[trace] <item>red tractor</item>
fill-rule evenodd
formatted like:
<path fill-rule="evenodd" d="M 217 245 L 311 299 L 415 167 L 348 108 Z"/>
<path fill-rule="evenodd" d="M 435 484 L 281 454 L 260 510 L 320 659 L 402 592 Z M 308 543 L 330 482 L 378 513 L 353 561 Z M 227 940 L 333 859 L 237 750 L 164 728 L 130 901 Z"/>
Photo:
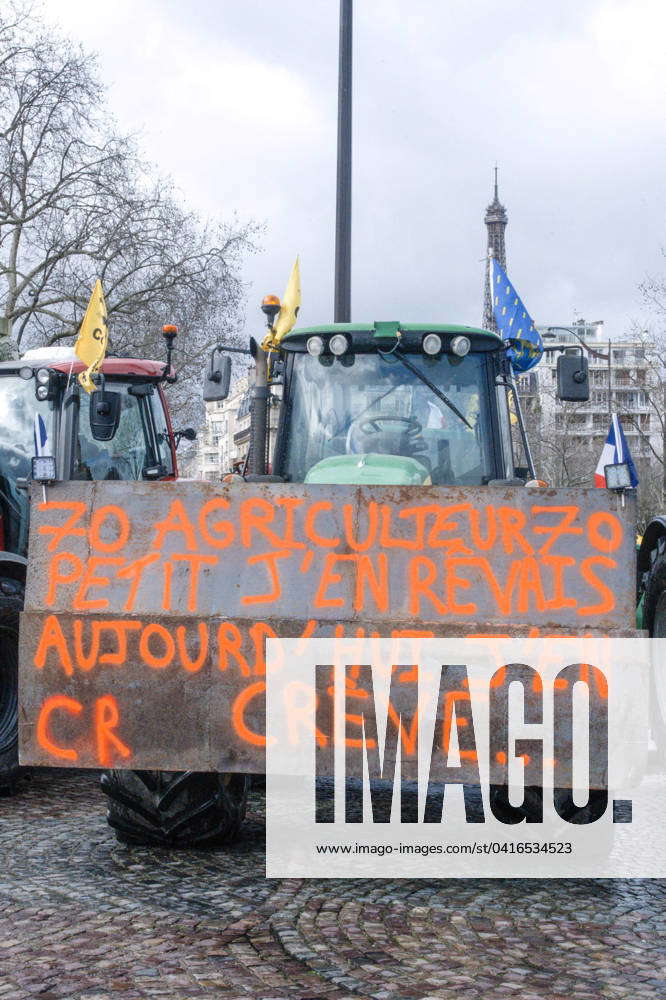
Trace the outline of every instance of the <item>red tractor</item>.
<path fill-rule="evenodd" d="M 194 431 L 173 432 L 163 386 L 175 380 L 169 360 L 174 333 L 172 328 L 166 332 L 169 362 L 109 357 L 103 362 L 98 389 L 90 395 L 81 388 L 76 377 L 85 367 L 70 349 L 56 348 L 31 351 L 21 360 L 0 362 L 0 791 L 12 792 L 18 775 L 18 622 L 23 603 L 27 563 L 29 519 L 28 485 L 31 479 L 52 477 L 59 480 L 171 480 L 177 477 L 176 446 L 182 434 L 193 439 Z"/>
<path fill-rule="evenodd" d="M 170 361 L 176 327 L 165 327 L 167 363 L 133 358 L 106 358 L 96 379 L 96 390 L 89 394 L 80 387 L 77 376 L 85 367 L 71 349 L 47 349 L 29 352 L 22 360 L 0 363 L 0 792 L 13 793 L 19 774 L 18 743 L 18 644 L 19 616 L 24 604 L 28 549 L 30 481 L 164 481 L 177 479 L 176 448 L 182 436 L 192 441 L 196 435 L 191 428 L 173 431 L 163 385 L 176 381 Z M 245 813 L 247 781 L 244 775 L 190 772 L 110 772 L 102 775 L 102 787 L 109 800 L 109 821 L 123 840 L 170 844 L 174 838 L 196 843 L 217 842 L 235 834 Z M 230 373 L 225 371 L 227 391 Z"/>

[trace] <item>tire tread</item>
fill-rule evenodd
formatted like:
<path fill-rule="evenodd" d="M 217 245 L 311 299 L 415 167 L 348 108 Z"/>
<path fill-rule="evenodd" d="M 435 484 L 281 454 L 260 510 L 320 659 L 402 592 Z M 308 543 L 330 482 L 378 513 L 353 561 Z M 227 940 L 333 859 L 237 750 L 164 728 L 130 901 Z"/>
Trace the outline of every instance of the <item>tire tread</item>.
<path fill-rule="evenodd" d="M 18 747 L 18 650 L 19 616 L 24 604 L 24 586 L 21 581 L 0 576 L 0 633 L 2 633 L 2 643 L 9 643 L 7 651 L 0 648 L 0 794 L 14 794 L 19 774 Z"/>
<path fill-rule="evenodd" d="M 231 775 L 227 784 L 222 775 L 211 772 L 172 772 L 111 770 L 104 772 L 101 778 L 102 790 L 109 800 L 107 819 L 120 842 L 171 847 L 209 847 L 227 843 L 237 836 L 244 818 L 247 800 L 248 778 L 243 775 Z"/>

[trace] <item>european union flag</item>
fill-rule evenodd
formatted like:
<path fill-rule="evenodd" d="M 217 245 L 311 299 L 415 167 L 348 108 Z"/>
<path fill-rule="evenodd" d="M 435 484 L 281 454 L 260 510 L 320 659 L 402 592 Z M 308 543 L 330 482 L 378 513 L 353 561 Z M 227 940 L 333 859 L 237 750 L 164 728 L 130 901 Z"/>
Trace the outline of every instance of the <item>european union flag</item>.
<path fill-rule="evenodd" d="M 493 310 L 499 334 L 504 340 L 512 342 L 506 352 L 514 371 L 521 373 L 527 371 L 538 363 L 543 353 L 543 346 L 541 338 L 529 314 L 498 261 L 493 256 L 490 260 Z"/>

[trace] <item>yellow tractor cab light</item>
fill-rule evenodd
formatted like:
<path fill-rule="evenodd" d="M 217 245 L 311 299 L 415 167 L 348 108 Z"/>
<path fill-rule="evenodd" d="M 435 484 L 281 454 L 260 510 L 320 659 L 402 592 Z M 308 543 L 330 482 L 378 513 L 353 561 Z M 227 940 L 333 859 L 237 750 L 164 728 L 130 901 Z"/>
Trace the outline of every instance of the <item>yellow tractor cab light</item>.
<path fill-rule="evenodd" d="M 440 353 L 442 348 L 442 341 L 439 335 L 433 333 L 429 333 L 424 336 L 422 343 L 422 348 L 425 354 L 430 356 L 434 356 Z"/>
<path fill-rule="evenodd" d="M 163 335 L 175 336 L 178 332 L 178 326 L 171 324 L 165 324 L 162 329 Z"/>
<path fill-rule="evenodd" d="M 306 345 L 306 349 L 311 356 L 316 357 L 322 355 L 325 347 L 323 337 L 316 335 L 308 338 Z"/>
<path fill-rule="evenodd" d="M 549 484 L 545 481 L 538 479 L 534 479 L 526 481 L 525 486 L 528 488 L 548 488 Z"/>
<path fill-rule="evenodd" d="M 471 343 L 469 338 L 465 336 L 455 336 L 450 343 L 450 348 L 452 353 L 460 357 L 466 356 L 469 352 L 471 347 Z"/>
<path fill-rule="evenodd" d="M 349 345 L 347 338 L 344 334 L 337 333 L 332 336 L 329 341 L 329 348 L 332 354 L 338 357 L 346 353 L 348 349 Z"/>

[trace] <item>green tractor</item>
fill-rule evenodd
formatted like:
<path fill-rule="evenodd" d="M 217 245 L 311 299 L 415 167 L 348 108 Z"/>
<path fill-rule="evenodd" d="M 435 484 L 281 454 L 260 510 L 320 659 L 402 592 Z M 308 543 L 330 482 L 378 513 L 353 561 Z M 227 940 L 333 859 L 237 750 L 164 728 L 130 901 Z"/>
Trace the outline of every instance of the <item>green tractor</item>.
<path fill-rule="evenodd" d="M 456 486 L 517 485 L 534 474 L 526 437 L 523 441 L 529 469 L 515 469 L 508 395 L 514 394 L 516 413 L 520 410 L 503 342 L 495 333 L 465 326 L 380 322 L 372 324 L 339 324 L 294 330 L 282 339 L 279 350 L 266 352 L 252 339 L 250 349 L 255 361 L 255 382 L 252 392 L 250 446 L 245 479 L 251 482 L 323 484 L 337 485 Z M 172 774 L 156 771 L 117 770 L 104 774 L 101 787 L 109 799 L 109 821 L 123 842 L 184 846 L 209 846 L 227 841 L 236 834 L 244 814 L 247 783 L 243 775 L 219 776 L 182 772 L 177 779 L 186 791 L 187 803 L 172 794 Z M 229 394 L 231 370 L 230 349 L 214 348 L 204 386 L 205 401 L 223 401 Z M 269 450 L 269 413 L 272 402 L 280 406 L 275 446 Z M 280 305 L 265 310 L 271 321 Z"/>
<path fill-rule="evenodd" d="M 494 332 L 465 326 L 379 322 L 371 324 L 350 323 L 295 329 L 282 338 L 277 350 L 265 351 L 253 340 L 250 349 L 256 368 L 252 399 L 250 448 L 244 479 L 250 482 L 287 483 L 408 487 L 405 502 L 418 495 L 419 486 L 469 487 L 538 486 L 505 343 Z M 160 772 L 113 771 L 102 780 L 110 799 L 109 819 L 122 841 L 190 846 L 220 843 L 236 834 L 243 809 L 245 789 L 238 774 L 216 795 L 204 784 L 198 806 L 194 797 L 187 821 L 174 815 L 168 794 L 160 800 Z M 561 398 L 585 399 L 587 391 L 587 364 L 580 354 L 558 358 L 558 388 Z M 223 401 L 229 394 L 231 363 L 227 350 L 220 346 L 213 351 L 204 387 L 206 401 Z M 272 402 L 280 406 L 274 446 L 269 449 L 269 413 Z M 516 425 L 526 466 L 518 465 L 511 426 Z M 278 306 L 266 310 L 270 322 Z"/>
<path fill-rule="evenodd" d="M 637 557 L 637 627 L 647 630 L 650 636 L 661 639 L 666 638 L 666 517 L 660 514 L 649 523 L 641 540 Z M 666 751 L 666 677 L 655 671 L 651 679 L 651 724 L 652 736 L 662 753 Z"/>

